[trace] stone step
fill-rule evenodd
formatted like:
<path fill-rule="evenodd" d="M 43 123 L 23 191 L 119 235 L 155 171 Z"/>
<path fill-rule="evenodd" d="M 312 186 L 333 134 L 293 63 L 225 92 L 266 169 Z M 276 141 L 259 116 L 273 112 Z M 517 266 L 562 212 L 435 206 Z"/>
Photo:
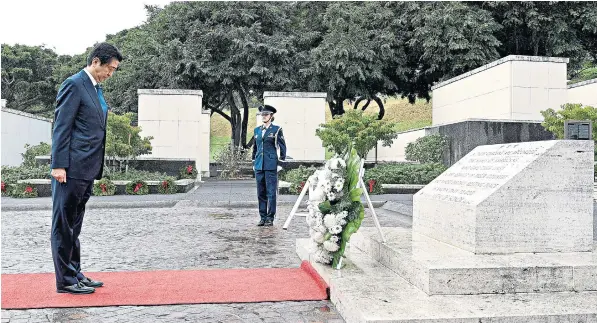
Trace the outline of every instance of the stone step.
<path fill-rule="evenodd" d="M 467 323 L 490 322 L 494 323 L 519 322 L 532 323 L 537 322 L 597 322 L 597 292 L 564 292 L 547 294 L 539 293 L 517 294 L 453 295 L 436 295 L 430 296 L 412 285 L 378 262 L 373 260 L 352 245 L 348 252 L 348 259 L 344 268 L 339 270 L 311 261 L 312 265 L 329 285 L 331 301 L 347 323 L 437 323 L 441 322 L 454 323 Z M 307 246 L 309 243 L 308 239 L 297 239 L 297 254 L 304 260 L 311 260 Z"/>
<path fill-rule="evenodd" d="M 476 255 L 470 252 L 412 232 L 410 228 L 382 228 L 387 242 L 382 244 L 375 228 L 362 228 L 351 237 L 351 246 L 362 251 L 429 295 L 501 294 L 506 293 L 541 293 L 575 291 L 597 291 L 597 252 L 555 253 L 520 253 L 508 255 Z"/>

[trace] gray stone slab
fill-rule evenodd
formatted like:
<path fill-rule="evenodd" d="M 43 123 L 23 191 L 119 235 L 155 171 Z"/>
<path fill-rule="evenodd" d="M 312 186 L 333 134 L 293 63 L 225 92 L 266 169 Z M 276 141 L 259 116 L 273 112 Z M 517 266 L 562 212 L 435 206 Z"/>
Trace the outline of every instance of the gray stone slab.
<path fill-rule="evenodd" d="M 426 323 L 453 322 L 463 323 L 494 322 L 542 322 L 597 322 L 597 292 L 526 293 L 522 294 L 454 295 L 436 295 L 430 296 L 406 281 L 387 268 L 351 246 L 349 250 L 347 265 L 341 270 L 336 270 L 324 265 L 311 262 L 316 270 L 330 284 L 331 300 L 347 323 L 358 322 Z M 308 260 L 307 239 L 298 239 L 297 244 L 297 252 L 302 259 Z"/>
<path fill-rule="evenodd" d="M 479 146 L 414 195 L 413 212 L 413 231 L 478 254 L 504 254 L 520 252 L 579 252 L 591 250 L 593 239 L 593 183 L 594 145 L 593 141 L 569 140 L 551 140 L 531 142 Z"/>
<path fill-rule="evenodd" d="M 362 228 L 351 237 L 351 246 L 364 252 L 428 294 L 432 295 L 443 294 L 485 294 L 578 291 L 595 291 L 597 286 L 596 282 L 597 272 L 597 252 L 559 253 L 523 253 L 507 255 L 478 255 L 412 232 L 409 228 L 382 228 L 387 242 L 381 243 L 377 231 L 371 228 Z"/>

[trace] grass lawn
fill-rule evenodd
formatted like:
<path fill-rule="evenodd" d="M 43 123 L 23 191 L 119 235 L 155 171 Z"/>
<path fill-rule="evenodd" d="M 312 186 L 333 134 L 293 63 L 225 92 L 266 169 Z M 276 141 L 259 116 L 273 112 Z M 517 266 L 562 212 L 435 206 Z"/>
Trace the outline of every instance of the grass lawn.
<path fill-rule="evenodd" d="M 419 100 L 414 104 L 408 103 L 407 99 L 393 98 L 389 98 L 384 102 L 385 108 L 385 114 L 384 119 L 398 123 L 396 130 L 401 131 L 426 127 L 431 125 L 432 110 L 431 102 L 428 103 L 424 100 Z M 217 153 L 223 148 L 230 143 L 230 123 L 218 114 L 214 114 L 211 118 L 210 158 L 213 162 Z M 256 117 L 257 109 L 251 109 L 249 112 L 247 135 L 248 141 L 251 137 L 256 123 Z M 379 108 L 375 102 L 371 102 L 365 113 L 378 114 Z M 326 106 L 326 121 L 331 120 L 331 113 Z M 345 110 L 352 109 L 352 106 L 346 103 Z M 326 150 L 326 158 L 332 157 L 332 154 Z"/>

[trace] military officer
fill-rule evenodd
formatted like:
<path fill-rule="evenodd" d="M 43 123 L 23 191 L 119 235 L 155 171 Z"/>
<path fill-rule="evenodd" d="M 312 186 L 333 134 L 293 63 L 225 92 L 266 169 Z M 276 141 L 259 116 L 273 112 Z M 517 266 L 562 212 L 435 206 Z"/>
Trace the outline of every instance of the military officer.
<path fill-rule="evenodd" d="M 281 127 L 273 124 L 275 108 L 269 105 L 265 105 L 258 108 L 262 119 L 262 125 L 255 128 L 254 133 L 255 143 L 253 146 L 252 158 L 257 184 L 257 190 L 259 205 L 260 221 L 257 226 L 272 226 L 276 212 L 276 204 L 278 180 L 277 172 L 282 161 L 286 160 L 286 144 Z"/>

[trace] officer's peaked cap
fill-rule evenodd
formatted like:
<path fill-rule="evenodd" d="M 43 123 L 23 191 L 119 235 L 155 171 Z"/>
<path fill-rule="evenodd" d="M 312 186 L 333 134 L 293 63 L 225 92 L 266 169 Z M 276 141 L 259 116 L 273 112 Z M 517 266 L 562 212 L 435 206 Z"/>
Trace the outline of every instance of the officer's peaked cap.
<path fill-rule="evenodd" d="M 269 105 L 262 105 L 264 106 L 260 106 L 258 109 L 261 114 L 267 114 L 272 113 L 272 114 L 277 112 L 277 110 L 273 107 Z"/>

